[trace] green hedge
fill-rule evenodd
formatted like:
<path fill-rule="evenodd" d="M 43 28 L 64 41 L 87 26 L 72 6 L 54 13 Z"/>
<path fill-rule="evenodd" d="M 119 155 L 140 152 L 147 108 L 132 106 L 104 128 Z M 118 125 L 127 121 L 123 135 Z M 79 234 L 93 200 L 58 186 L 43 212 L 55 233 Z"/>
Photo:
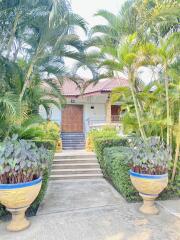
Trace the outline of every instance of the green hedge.
<path fill-rule="evenodd" d="M 102 169 L 103 171 L 104 167 L 104 156 L 103 152 L 105 148 L 109 147 L 118 146 L 126 146 L 127 144 L 127 139 L 125 138 L 121 138 L 117 136 L 115 137 L 110 137 L 106 139 L 102 138 L 100 138 L 94 139 L 94 146 L 97 157 L 99 162 Z"/>
<path fill-rule="evenodd" d="M 118 146 L 118 147 L 105 148 L 104 151 L 103 165 L 105 174 L 107 178 L 117 190 L 127 201 L 132 202 L 139 200 L 140 200 L 139 194 L 138 193 L 132 185 L 128 171 L 129 171 L 129 167 L 126 161 L 128 158 L 128 154 L 127 147 L 122 146 Z"/>
<path fill-rule="evenodd" d="M 52 162 L 54 155 L 54 149 L 51 147 L 55 145 L 49 145 L 49 143 L 47 143 L 49 149 L 53 149 L 49 151 L 51 151 L 51 157 L 52 155 L 50 162 L 48 163 L 48 167 L 45 169 L 44 170 L 42 180 L 42 186 L 40 191 L 37 197 L 33 203 L 31 205 L 26 212 L 27 217 L 28 216 L 32 216 L 36 215 L 38 209 L 40 204 L 42 201 L 45 195 L 48 185 L 49 177 L 51 169 Z M 9 218 L 11 216 L 9 212 L 7 212 L 4 206 L 0 204 L 0 218 L 1 220 L 5 220 Z M 39 142 L 39 144 L 43 145 L 45 144 L 41 142 L 41 143 Z"/>

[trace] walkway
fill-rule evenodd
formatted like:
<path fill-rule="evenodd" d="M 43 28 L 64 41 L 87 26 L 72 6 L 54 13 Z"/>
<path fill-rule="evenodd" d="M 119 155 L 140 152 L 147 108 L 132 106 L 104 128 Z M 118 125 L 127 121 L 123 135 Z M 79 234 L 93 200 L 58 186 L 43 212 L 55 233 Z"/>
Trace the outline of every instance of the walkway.
<path fill-rule="evenodd" d="M 47 194 L 43 203 L 40 208 L 36 217 L 32 217 L 31 220 L 32 224 L 30 228 L 22 232 L 16 233 L 10 233 L 5 230 L 5 223 L 0 224 L 0 239 L 3 240 L 180 240 L 180 218 L 174 215 L 168 206 L 169 202 L 161 203 L 160 210 L 160 214 L 156 216 L 146 216 L 138 212 L 139 203 L 127 203 L 114 189 L 105 179 L 82 180 L 54 181 L 50 182 Z M 178 200 L 173 203 L 177 206 Z"/>

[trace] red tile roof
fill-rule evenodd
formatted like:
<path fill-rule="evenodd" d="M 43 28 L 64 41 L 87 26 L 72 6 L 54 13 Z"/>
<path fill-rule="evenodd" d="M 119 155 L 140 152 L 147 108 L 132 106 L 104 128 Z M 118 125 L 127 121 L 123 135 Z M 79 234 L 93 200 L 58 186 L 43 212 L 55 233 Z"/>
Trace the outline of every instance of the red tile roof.
<path fill-rule="evenodd" d="M 81 95 L 95 95 L 110 92 L 115 88 L 121 86 L 128 86 L 128 82 L 126 78 L 120 77 L 118 78 L 108 78 L 99 80 L 96 84 L 92 83 L 85 88 L 84 92 L 81 93 L 81 90 L 73 81 L 69 80 L 65 80 L 63 85 L 62 86 L 62 92 L 64 96 L 71 97 L 77 97 Z"/>
<path fill-rule="evenodd" d="M 66 79 L 63 84 L 62 87 L 62 93 L 63 95 L 69 97 L 67 96 L 71 96 L 78 97 L 80 94 L 81 96 L 81 92 L 80 89 L 75 82 L 71 81 L 73 80 Z"/>
<path fill-rule="evenodd" d="M 96 84 L 92 83 L 88 86 L 87 87 L 84 92 L 84 96 L 85 95 L 89 94 L 88 95 L 92 93 L 98 92 L 100 93 L 111 92 L 114 88 L 122 86 L 128 86 L 128 83 L 126 78 L 121 77 L 117 78 L 113 78 L 109 79 L 109 78 L 99 80 Z"/>

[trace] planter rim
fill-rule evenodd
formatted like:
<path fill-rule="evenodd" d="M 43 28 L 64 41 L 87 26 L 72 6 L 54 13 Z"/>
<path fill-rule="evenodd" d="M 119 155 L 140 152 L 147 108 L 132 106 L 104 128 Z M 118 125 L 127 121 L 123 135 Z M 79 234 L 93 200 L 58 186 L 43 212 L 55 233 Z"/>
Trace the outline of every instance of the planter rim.
<path fill-rule="evenodd" d="M 32 181 L 23 183 L 9 184 L 0 184 L 0 190 L 7 189 L 16 189 L 20 188 L 29 187 L 37 184 L 41 182 L 42 181 L 42 177 L 39 177 L 39 178 Z"/>
<path fill-rule="evenodd" d="M 132 176 L 145 179 L 158 179 L 167 178 L 168 177 L 168 173 L 163 174 L 161 175 L 157 175 L 143 174 L 137 173 L 131 170 L 129 170 L 129 174 Z"/>

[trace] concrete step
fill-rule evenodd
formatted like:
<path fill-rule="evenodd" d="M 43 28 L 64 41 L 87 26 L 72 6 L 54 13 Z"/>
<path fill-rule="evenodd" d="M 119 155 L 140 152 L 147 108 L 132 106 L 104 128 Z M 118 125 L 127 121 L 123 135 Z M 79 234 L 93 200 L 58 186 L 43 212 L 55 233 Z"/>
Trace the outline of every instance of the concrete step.
<path fill-rule="evenodd" d="M 87 155 L 64 155 L 60 153 L 61 154 L 55 154 L 54 160 L 55 158 L 55 160 L 58 159 L 64 159 L 62 160 L 67 159 L 71 160 L 76 159 L 84 159 L 82 160 L 91 159 L 97 159 L 95 154 Z"/>
<path fill-rule="evenodd" d="M 82 143 L 70 142 L 66 142 L 64 143 L 63 141 L 63 146 L 85 146 L 85 143 L 84 143 L 80 142 Z"/>
<path fill-rule="evenodd" d="M 65 139 L 69 139 L 72 138 L 76 139 L 80 138 L 81 139 L 85 139 L 85 135 L 61 135 L 61 138 Z"/>
<path fill-rule="evenodd" d="M 93 168 L 91 169 L 98 168 L 99 168 L 99 164 L 97 163 L 73 163 L 67 164 L 66 162 L 65 164 L 59 163 L 60 164 L 53 163 L 52 165 L 52 169 L 86 169 Z"/>
<path fill-rule="evenodd" d="M 67 142 L 68 143 L 72 143 L 77 142 L 75 143 L 79 142 L 83 142 L 84 144 L 85 140 L 83 139 L 74 139 L 76 140 L 72 139 L 62 139 L 62 140 L 65 144 Z"/>
<path fill-rule="evenodd" d="M 61 175 L 56 175 L 50 176 L 50 180 L 63 180 L 78 179 L 90 179 L 103 178 L 103 174 L 101 173 L 97 174 L 75 174 L 67 175 L 63 175 L 59 176 Z"/>
<path fill-rule="evenodd" d="M 72 141 L 70 140 L 76 141 L 80 140 L 81 141 L 85 141 L 85 138 L 83 137 L 62 137 L 62 139 L 61 137 L 62 141 Z"/>
<path fill-rule="evenodd" d="M 56 175 L 60 175 L 58 176 L 65 175 L 69 175 L 76 174 L 74 175 L 81 174 L 97 174 L 101 173 L 101 169 L 99 168 L 92 169 L 90 168 L 88 169 L 53 169 L 51 172 L 51 176 Z"/>
<path fill-rule="evenodd" d="M 95 159 L 85 159 L 87 160 L 79 159 L 73 159 L 75 160 L 68 159 L 64 160 L 60 159 L 62 160 L 54 160 L 53 165 L 54 163 L 57 164 L 62 164 L 60 165 L 67 164 L 74 164 L 72 165 L 79 164 L 84 164 L 82 163 L 91 164 L 98 164 L 98 161 Z"/>
<path fill-rule="evenodd" d="M 61 133 L 61 136 L 85 136 L 85 134 L 83 133 Z"/>
<path fill-rule="evenodd" d="M 67 150 L 82 150 L 85 148 L 85 145 L 81 145 L 75 144 L 77 145 L 64 145 L 63 148 L 67 148 Z M 71 149 L 71 148 L 72 148 L 73 149 Z"/>
<path fill-rule="evenodd" d="M 61 135 L 61 138 L 64 139 L 72 139 L 70 138 L 79 139 L 85 139 L 85 136 L 83 135 Z"/>

